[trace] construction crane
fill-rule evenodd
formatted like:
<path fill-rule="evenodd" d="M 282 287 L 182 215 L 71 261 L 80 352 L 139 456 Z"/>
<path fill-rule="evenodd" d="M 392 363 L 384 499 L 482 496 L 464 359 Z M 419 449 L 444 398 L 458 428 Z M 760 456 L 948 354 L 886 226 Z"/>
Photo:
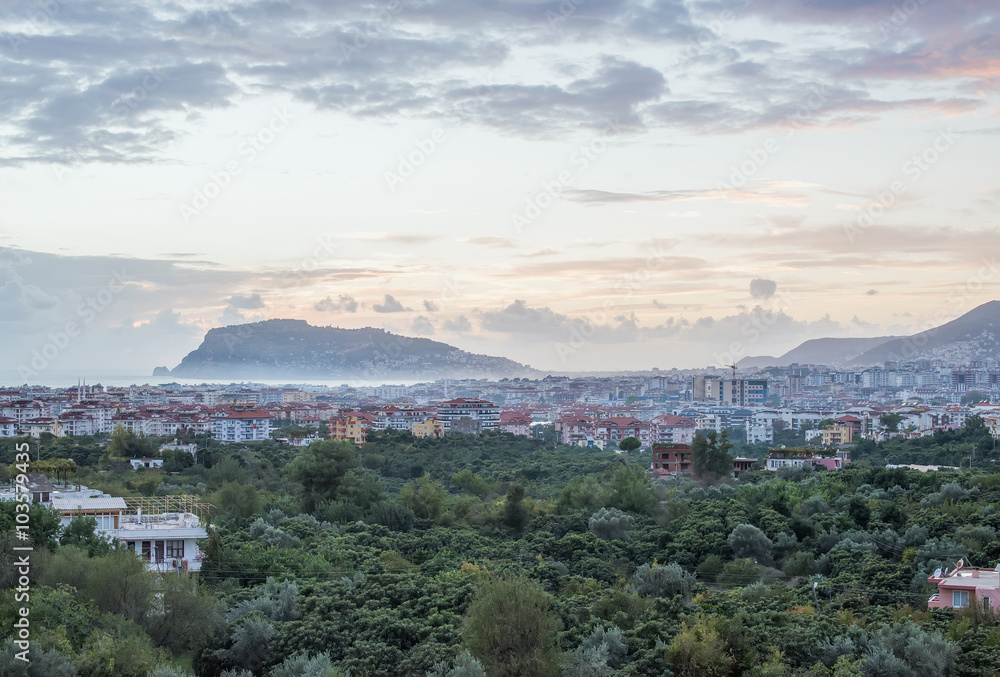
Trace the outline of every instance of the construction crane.
<path fill-rule="evenodd" d="M 734 363 L 730 365 L 723 365 L 732 369 L 732 380 L 734 384 L 735 385 L 737 373 L 737 365 L 734 361 Z"/>

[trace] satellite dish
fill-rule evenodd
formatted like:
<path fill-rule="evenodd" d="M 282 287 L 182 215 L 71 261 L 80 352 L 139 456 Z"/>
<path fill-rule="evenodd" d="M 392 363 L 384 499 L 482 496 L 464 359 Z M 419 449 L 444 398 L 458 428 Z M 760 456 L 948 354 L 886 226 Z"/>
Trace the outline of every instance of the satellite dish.
<path fill-rule="evenodd" d="M 941 568 L 937 568 L 934 573 L 934 577 L 937 578 L 941 578 L 942 573 L 942 569 Z"/>

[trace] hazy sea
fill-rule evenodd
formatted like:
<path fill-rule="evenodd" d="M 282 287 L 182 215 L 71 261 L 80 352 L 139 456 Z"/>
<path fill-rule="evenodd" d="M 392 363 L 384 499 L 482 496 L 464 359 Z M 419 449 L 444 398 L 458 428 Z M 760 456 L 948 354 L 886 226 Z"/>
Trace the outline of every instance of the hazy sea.
<path fill-rule="evenodd" d="M 185 378 L 169 376 L 152 376 L 151 371 L 139 372 L 132 370 L 44 370 L 32 375 L 27 379 L 15 369 L 0 369 L 0 387 L 13 387 L 25 384 L 61 388 L 73 386 L 83 381 L 90 385 L 116 386 L 120 387 L 177 383 L 182 385 L 219 384 L 261 384 L 273 387 L 290 385 L 297 386 L 325 386 L 336 387 L 344 385 L 352 387 L 375 387 L 388 384 L 410 386 L 427 380 L 402 380 L 388 381 L 345 379 L 320 379 L 298 380 L 271 379 L 237 380 L 194 378 Z"/>

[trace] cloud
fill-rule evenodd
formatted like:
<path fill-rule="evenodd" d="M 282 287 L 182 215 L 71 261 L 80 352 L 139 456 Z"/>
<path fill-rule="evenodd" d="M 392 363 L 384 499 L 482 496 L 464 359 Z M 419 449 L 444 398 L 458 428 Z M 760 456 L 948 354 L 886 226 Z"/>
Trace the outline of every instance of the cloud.
<path fill-rule="evenodd" d="M 490 248 L 512 248 L 516 246 L 516 241 L 510 238 L 496 237 L 478 237 L 476 238 L 469 238 L 465 241 L 471 244 L 483 246 Z"/>
<path fill-rule="evenodd" d="M 775 294 L 777 287 L 777 283 L 772 280 L 757 278 L 752 280 L 749 287 L 751 296 L 755 299 L 767 299 Z"/>
<path fill-rule="evenodd" d="M 26 282 L 18 270 L 19 267 L 32 264 L 30 258 L 18 254 L 7 249 L 6 255 L 0 258 L 0 319 L 0 324 L 33 320 L 41 313 L 57 309 L 60 303 L 58 298 L 35 285 Z"/>
<path fill-rule="evenodd" d="M 457 333 L 466 333 L 472 331 L 472 325 L 469 319 L 464 315 L 460 315 L 452 319 L 446 320 L 442 325 L 442 329 L 445 331 Z"/>
<path fill-rule="evenodd" d="M 821 108 L 810 112 L 808 124 L 835 125 L 865 121 L 902 109 L 941 114 L 977 109 L 997 77 L 996 47 L 1000 21 L 985 2 L 923 3 L 897 20 L 900 9 L 881 0 L 756 0 L 752 3 L 592 0 L 566 15 L 566 2 L 495 3 L 490 0 L 434 0 L 393 11 L 363 3 L 287 5 L 253 1 L 230 3 L 211 10 L 173 4 L 168 12 L 135 4 L 125 6 L 89 3 L 59 4 L 58 30 L 31 25 L 28 13 L 9 13 L 3 33 L 24 41 L 4 64 L 5 79 L 0 84 L 0 111 L 12 131 L 5 136 L 0 163 L 164 162 L 208 112 L 244 105 L 263 93 L 282 95 L 314 108 L 364 120 L 424 119 L 491 129 L 524 137 L 547 138 L 603 129 L 613 120 L 619 133 L 665 128 L 724 133 L 767 127 L 798 114 L 809 87 L 821 82 L 830 90 Z M 872 80 L 945 81 L 921 99 L 875 99 Z M 759 20 L 768 39 L 733 39 L 719 18 L 730 13 L 734 21 Z M 684 69 L 670 68 L 670 56 L 681 57 Z M 830 38 L 818 43 L 814 37 L 817 26 Z M 680 83 L 668 87 L 667 73 Z"/>
<path fill-rule="evenodd" d="M 219 317 L 219 321 L 223 326 L 237 325 L 245 323 L 254 319 L 262 319 L 262 316 L 257 316 L 243 312 L 246 310 L 259 310 L 265 307 L 262 297 L 259 293 L 255 293 L 248 295 L 236 294 L 227 299 L 222 315 Z"/>
<path fill-rule="evenodd" d="M 753 190 L 728 187 L 705 189 L 677 190 L 658 190 L 641 193 L 616 192 L 593 189 L 565 189 L 561 194 L 564 199 L 574 202 L 597 205 L 617 203 L 689 201 L 696 200 L 723 200 L 733 202 L 762 202 L 776 204 L 804 204 L 808 198 L 800 192 L 790 192 L 774 186 L 762 185 Z"/>
<path fill-rule="evenodd" d="M 866 291 L 866 295 L 872 296 L 876 295 L 880 292 L 879 291 L 875 289 L 870 289 Z"/>
<path fill-rule="evenodd" d="M 385 294 L 383 304 L 375 304 L 372 306 L 374 311 L 380 313 L 392 313 L 399 312 L 410 311 L 413 309 L 405 307 L 391 295 Z"/>
<path fill-rule="evenodd" d="M 314 309 L 321 312 L 341 312 L 354 313 L 358 310 L 359 304 L 353 297 L 345 294 L 340 294 L 335 302 L 330 295 L 312 305 Z"/>
<path fill-rule="evenodd" d="M 432 300 L 423 300 L 423 306 L 427 312 L 435 312 L 439 311 L 439 307 L 437 303 Z"/>
<path fill-rule="evenodd" d="M 430 319 L 421 315 L 414 319 L 411 325 L 411 331 L 419 336 L 427 336 L 432 335 L 436 332 L 434 326 Z"/>
<path fill-rule="evenodd" d="M 259 309 L 264 308 L 264 303 L 260 294 L 256 293 L 248 295 L 232 295 L 226 302 L 229 307 L 235 309 Z"/>

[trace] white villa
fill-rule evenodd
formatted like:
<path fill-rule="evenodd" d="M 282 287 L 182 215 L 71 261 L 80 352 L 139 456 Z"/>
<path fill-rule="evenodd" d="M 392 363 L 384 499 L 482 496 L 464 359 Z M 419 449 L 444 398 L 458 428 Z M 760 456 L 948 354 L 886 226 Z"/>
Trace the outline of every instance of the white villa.
<path fill-rule="evenodd" d="M 197 498 L 189 496 L 173 496 L 150 498 L 129 498 L 111 497 L 95 491 L 78 491 L 59 495 L 54 493 L 50 505 L 62 513 L 62 523 L 65 527 L 76 514 L 94 517 L 99 532 L 123 542 L 145 560 L 149 569 L 156 571 L 200 571 L 203 555 L 197 544 L 198 540 L 207 538 L 206 519 L 209 505 L 196 502 Z"/>

